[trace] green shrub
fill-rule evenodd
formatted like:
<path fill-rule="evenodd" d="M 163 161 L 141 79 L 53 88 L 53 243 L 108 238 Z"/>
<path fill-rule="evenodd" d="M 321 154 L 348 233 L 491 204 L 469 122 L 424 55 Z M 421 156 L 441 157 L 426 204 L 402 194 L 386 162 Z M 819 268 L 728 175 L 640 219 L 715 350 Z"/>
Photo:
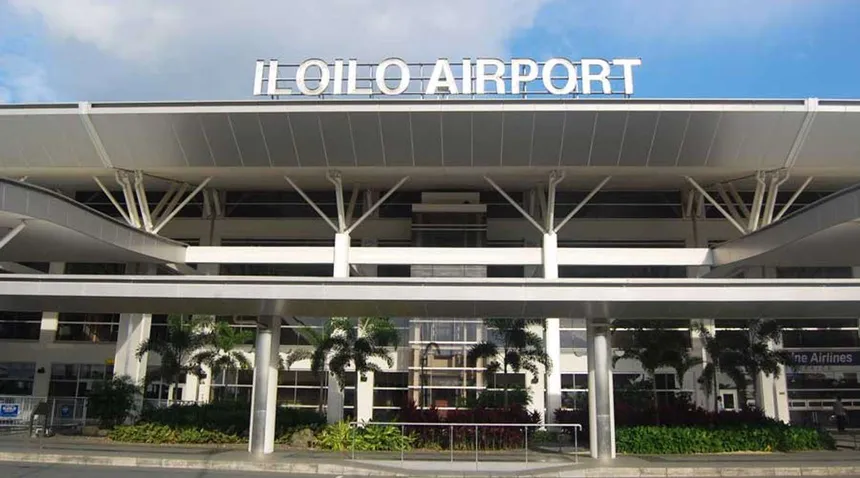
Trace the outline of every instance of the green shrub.
<path fill-rule="evenodd" d="M 684 427 L 658 427 L 654 426 L 624 427 L 616 429 L 616 445 L 619 453 L 636 454 L 678 454 L 759 451 L 763 452 L 832 449 L 834 445 L 833 439 L 827 434 L 813 429 L 796 427 L 785 425 L 772 425 L 770 426 L 745 426 L 730 428 Z"/>
<path fill-rule="evenodd" d="M 132 411 L 135 399 L 141 392 L 139 387 L 127 376 L 118 376 L 95 384 L 94 388 L 88 396 L 88 413 L 99 420 L 99 425 L 104 428 L 110 428 L 123 423 Z"/>
<path fill-rule="evenodd" d="M 400 427 L 392 426 L 370 426 L 353 428 L 344 422 L 326 426 L 316 435 L 316 446 L 322 450 L 345 451 L 354 449 L 358 451 L 405 451 L 412 448 L 415 438 L 411 435 L 401 435 Z"/>
<path fill-rule="evenodd" d="M 189 427 L 179 428 L 172 428 L 168 426 L 149 423 L 126 426 L 118 426 L 111 431 L 108 436 L 112 441 L 131 443 L 166 444 L 219 444 L 240 443 L 244 441 L 240 437 L 215 431 Z"/>
<path fill-rule="evenodd" d="M 141 416 L 141 422 L 163 425 L 173 428 L 194 428 L 220 432 L 224 434 L 244 437 L 248 436 L 250 425 L 250 405 L 244 402 L 216 402 L 211 404 L 195 405 L 176 405 L 164 408 L 145 409 Z M 278 407 L 276 413 L 276 436 L 282 436 L 302 428 L 318 429 L 325 424 L 325 417 L 313 410 Z"/>

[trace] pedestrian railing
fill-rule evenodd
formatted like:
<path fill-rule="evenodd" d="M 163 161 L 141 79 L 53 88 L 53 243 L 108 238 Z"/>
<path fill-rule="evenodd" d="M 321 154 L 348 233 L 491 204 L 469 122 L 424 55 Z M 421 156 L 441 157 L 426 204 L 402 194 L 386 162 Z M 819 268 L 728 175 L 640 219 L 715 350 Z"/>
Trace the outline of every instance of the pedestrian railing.
<path fill-rule="evenodd" d="M 0 431 L 7 432 L 28 430 L 32 424 L 36 424 L 41 432 L 46 434 L 49 430 L 80 427 L 85 426 L 87 419 L 87 398 L 77 398 L 18 396 L 0 396 Z M 45 411 L 39 422 L 34 422 L 34 415 L 40 403 L 46 404 L 41 409 Z"/>
<path fill-rule="evenodd" d="M 582 430 L 582 426 L 578 424 L 524 424 L 502 423 L 432 423 L 410 422 L 350 422 L 352 430 L 351 458 L 354 460 L 356 456 L 355 442 L 357 429 L 361 428 L 378 426 L 383 427 L 397 427 L 400 431 L 401 439 L 407 435 L 423 428 L 438 429 L 443 433 L 447 432 L 448 449 L 450 462 L 455 462 L 455 437 L 462 442 L 467 439 L 472 441 L 474 445 L 474 460 L 476 464 L 480 462 L 480 453 L 481 433 L 487 434 L 494 429 L 506 429 L 523 430 L 522 437 L 522 450 L 524 450 L 525 462 L 529 463 L 529 435 L 532 435 L 532 445 L 535 445 L 535 432 L 539 431 L 558 430 L 557 432 L 549 432 L 559 438 L 565 435 L 570 435 L 573 447 L 574 462 L 578 464 L 578 435 Z M 400 462 L 405 461 L 405 447 L 400 446 Z M 557 451 L 561 454 L 563 448 L 560 442 L 558 442 Z M 515 449 L 506 448 L 507 452 Z"/>
<path fill-rule="evenodd" d="M 147 398 L 143 400 L 143 406 L 151 408 L 168 408 L 174 406 L 191 406 L 200 404 L 201 402 L 185 400 L 154 399 Z"/>

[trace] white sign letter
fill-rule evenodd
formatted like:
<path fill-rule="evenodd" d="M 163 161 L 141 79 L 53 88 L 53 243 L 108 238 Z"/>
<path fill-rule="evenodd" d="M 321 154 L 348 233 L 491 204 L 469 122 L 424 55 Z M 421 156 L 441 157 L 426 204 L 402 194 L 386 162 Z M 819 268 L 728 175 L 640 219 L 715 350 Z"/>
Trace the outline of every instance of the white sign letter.
<path fill-rule="evenodd" d="M 471 59 L 465 58 L 462 62 L 462 71 L 461 94 L 468 95 L 472 94 L 472 66 Z"/>
<path fill-rule="evenodd" d="M 577 91 L 577 75 L 576 66 L 566 58 L 551 58 L 544 64 L 542 74 L 542 79 L 544 86 L 549 93 L 556 95 L 566 95 Z M 556 87 L 553 81 L 553 69 L 559 65 L 563 66 L 567 71 L 567 77 L 566 84 L 560 88 Z"/>
<path fill-rule="evenodd" d="M 333 94 L 336 95 L 343 95 L 343 73 L 344 67 L 343 60 L 337 59 L 334 63 L 333 68 L 334 72 L 332 76 Z"/>
<path fill-rule="evenodd" d="M 328 65 L 323 61 L 318 59 L 310 59 L 302 63 L 298 68 L 296 75 L 296 86 L 303 95 L 314 96 L 321 95 L 328 87 L 330 80 L 330 73 L 328 69 Z M 309 68 L 314 67 L 320 69 L 319 83 L 317 87 L 312 89 L 308 88 L 306 76 Z"/>
<path fill-rule="evenodd" d="M 476 82 L 476 94 L 486 94 L 486 81 L 495 81 L 495 93 L 502 94 L 506 93 L 504 82 L 502 78 L 505 66 L 501 60 L 497 59 L 478 59 L 476 62 L 476 72 L 475 76 Z M 491 66 L 495 67 L 495 71 L 491 74 L 486 71 L 487 66 Z"/>
<path fill-rule="evenodd" d="M 349 60 L 348 65 L 347 92 L 347 94 L 351 95 L 355 94 L 368 95 L 372 94 L 372 88 L 357 88 L 357 82 L 358 66 L 356 60 Z"/>
<path fill-rule="evenodd" d="M 519 58 L 511 59 L 511 66 L 512 70 L 511 75 L 511 82 L 512 94 L 520 94 L 523 84 L 534 80 L 538 77 L 539 71 L 537 63 L 533 59 Z M 522 67 L 525 67 L 524 71 Z"/>
<path fill-rule="evenodd" d="M 445 59 L 439 59 L 435 64 L 425 92 L 428 95 L 449 94 L 454 95 L 458 94 L 458 88 L 449 62 Z M 440 86 L 448 90 L 439 93 Z"/>
<path fill-rule="evenodd" d="M 600 59 L 583 59 L 581 63 L 582 87 L 583 94 L 591 94 L 591 82 L 600 80 L 602 88 L 601 94 L 612 94 L 609 78 L 610 70 L 610 65 L 607 61 Z M 591 66 L 598 66 L 600 69 L 599 73 L 591 73 Z"/>
<path fill-rule="evenodd" d="M 269 67 L 267 85 L 267 94 L 270 96 L 291 95 L 292 93 L 291 89 L 287 88 L 282 89 L 278 89 L 277 85 L 278 75 L 278 60 L 269 60 Z"/>
<path fill-rule="evenodd" d="M 639 66 L 642 64 L 641 59 L 616 59 L 611 63 L 623 67 L 624 85 L 624 95 L 632 95 L 634 91 L 633 77 L 632 66 Z"/>
<path fill-rule="evenodd" d="M 261 96 L 262 94 L 263 73 L 265 65 L 265 61 L 259 59 L 256 63 L 253 92 L 253 96 Z"/>
<path fill-rule="evenodd" d="M 404 92 L 408 88 L 410 80 L 410 74 L 408 66 L 403 60 L 396 58 L 390 58 L 381 62 L 376 68 L 375 76 L 376 80 L 376 85 L 380 92 L 386 95 L 398 95 Z M 389 88 L 386 82 L 387 75 L 386 75 L 389 66 L 396 66 L 400 71 L 399 84 L 394 88 Z"/>

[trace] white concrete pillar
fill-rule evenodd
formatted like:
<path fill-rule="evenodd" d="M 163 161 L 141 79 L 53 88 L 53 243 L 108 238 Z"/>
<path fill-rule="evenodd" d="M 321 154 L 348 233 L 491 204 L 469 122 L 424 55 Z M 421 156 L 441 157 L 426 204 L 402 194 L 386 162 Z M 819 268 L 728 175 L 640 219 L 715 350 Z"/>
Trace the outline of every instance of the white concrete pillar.
<path fill-rule="evenodd" d="M 611 344 L 608 320 L 603 319 L 589 319 L 588 336 L 589 340 L 590 358 L 594 358 L 589 363 L 589 408 L 591 452 L 591 456 L 602 461 L 608 461 L 614 458 L 614 431 L 613 427 L 614 417 L 612 392 Z"/>
<path fill-rule="evenodd" d="M 561 384 L 561 355 L 560 332 L 560 318 L 547 318 L 545 329 L 545 347 L 552 366 L 550 371 L 546 374 L 545 395 L 545 412 L 544 417 L 546 424 L 555 422 L 554 411 L 562 407 Z M 558 279 L 557 236 L 554 232 L 543 235 L 542 248 L 543 275 L 545 279 Z"/>
<path fill-rule="evenodd" d="M 345 233 L 336 233 L 335 237 L 333 271 L 333 277 L 338 278 L 346 278 L 350 276 L 349 252 L 351 239 L 349 235 Z M 343 420 L 344 392 L 341 388 L 335 377 L 329 375 L 327 406 L 326 411 L 328 423 L 336 423 Z M 356 384 L 356 394 L 358 394 L 358 384 Z"/>
<path fill-rule="evenodd" d="M 355 411 L 356 421 L 363 422 L 368 422 L 372 420 L 374 399 L 374 385 L 375 379 L 373 373 L 367 373 L 366 381 L 362 381 L 357 377 Z"/>
<path fill-rule="evenodd" d="M 141 313 L 121 314 L 114 361 L 114 376 L 129 376 L 134 382 L 142 385 L 145 379 L 147 369 L 148 353 L 138 359 L 136 354 L 140 344 L 149 339 L 151 327 L 151 314 Z M 133 274 L 152 275 L 156 273 L 154 264 L 128 264 L 126 273 Z"/>
<path fill-rule="evenodd" d="M 711 391 L 711 395 L 705 392 L 698 382 L 698 378 L 702 375 L 705 365 L 709 359 L 701 334 L 695 330 L 697 324 L 701 324 L 713 335 L 715 332 L 715 322 L 711 319 L 695 319 L 691 321 L 693 325 L 691 332 L 691 338 L 692 350 L 691 355 L 702 359 L 702 364 L 692 368 L 685 378 L 687 385 L 692 386 L 694 391 L 693 396 L 693 400 L 696 406 L 713 411 L 714 409 L 714 398 Z M 713 386 L 707 385 L 709 390 Z"/>
<path fill-rule="evenodd" d="M 136 355 L 140 344 L 149 338 L 151 325 L 151 314 L 121 314 L 120 319 L 118 336 L 114 361 L 114 376 L 128 376 L 136 383 L 142 384 L 145 378 L 147 368 L 148 354 L 143 355 L 139 360 Z"/>
<path fill-rule="evenodd" d="M 37 372 L 34 378 L 33 396 L 38 397 L 47 397 L 49 390 L 52 364 L 50 354 L 39 354 L 35 364 Z M 40 325 L 39 348 L 43 350 L 49 349 L 55 341 L 58 328 L 58 317 L 59 313 L 55 311 L 43 311 Z M 51 263 L 49 266 L 49 274 L 64 274 L 65 263 Z M 44 371 L 38 374 L 38 370 Z"/>
<path fill-rule="evenodd" d="M 280 333 L 280 318 L 271 316 L 260 316 L 258 320 L 254 362 L 254 379 L 252 389 L 252 408 L 250 428 L 249 450 L 253 455 L 258 456 L 272 453 L 274 449 L 276 412 L 277 408 L 277 387 L 279 340 L 274 339 L 275 332 Z"/>
<path fill-rule="evenodd" d="M 349 268 L 350 268 L 349 256 L 351 239 L 349 234 L 343 233 L 336 233 L 335 236 L 334 252 L 333 271 L 333 277 L 338 278 L 346 278 L 350 276 Z"/>

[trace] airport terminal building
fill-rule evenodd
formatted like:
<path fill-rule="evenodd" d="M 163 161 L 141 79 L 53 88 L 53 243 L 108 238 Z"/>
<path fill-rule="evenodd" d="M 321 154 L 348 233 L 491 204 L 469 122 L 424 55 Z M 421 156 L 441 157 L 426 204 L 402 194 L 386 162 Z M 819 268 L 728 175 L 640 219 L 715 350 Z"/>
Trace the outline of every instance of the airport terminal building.
<path fill-rule="evenodd" d="M 826 421 L 837 395 L 851 413 L 860 408 L 860 231 L 860 102 L 843 100 L 649 100 L 584 96 L 582 83 L 574 93 L 486 97 L 442 94 L 339 96 L 289 97 L 262 84 L 279 65 L 258 64 L 255 93 L 276 97 L 244 102 L 108 103 L 0 105 L 0 327 L 0 395 L 78 398 L 106 375 L 127 375 L 139 381 L 160 365 L 158 356 L 135 357 L 142 340 L 165 333 L 168 314 L 212 314 L 255 333 L 247 354 L 260 366 L 198 378 L 190 374 L 170 397 L 168 385 L 153 380 L 146 385 L 147 399 L 197 401 L 230 396 L 254 403 L 255 422 L 267 431 L 252 432 L 252 449 L 271 451 L 270 421 L 275 404 L 316 409 L 322 399 L 330 418 L 387 421 L 409 402 L 420 403 L 422 364 L 429 406 L 455 410 L 491 383 L 484 366 L 465 360 L 470 346 L 494 336 L 481 322 L 486 317 L 537 318 L 553 368 L 506 378 L 531 390 L 533 407 L 551 423 L 555 409 L 590 409 L 592 455 L 614 456 L 612 387 L 645 378 L 638 362 L 611 359 L 627 338 L 623 330 L 611 332 L 612 319 L 661 319 L 684 331 L 696 321 L 719 333 L 736 333 L 745 318 L 779 319 L 783 326 L 782 347 L 793 352 L 797 364 L 778 377 L 759 377 L 755 404 L 777 419 L 797 422 Z M 278 371 L 275 356 L 310 347 L 299 331 L 337 317 L 390 316 L 402 334 L 393 365 L 340 392 L 333 379 L 324 395 L 307 359 Z M 670 369 L 657 371 L 660 392 L 688 391 L 697 403 L 708 407 L 696 366 L 680 381 Z M 728 381 L 720 392 L 726 409 L 739 408 L 739 393 Z M 707 360 L 700 338 L 690 332 L 690 350 Z"/>

